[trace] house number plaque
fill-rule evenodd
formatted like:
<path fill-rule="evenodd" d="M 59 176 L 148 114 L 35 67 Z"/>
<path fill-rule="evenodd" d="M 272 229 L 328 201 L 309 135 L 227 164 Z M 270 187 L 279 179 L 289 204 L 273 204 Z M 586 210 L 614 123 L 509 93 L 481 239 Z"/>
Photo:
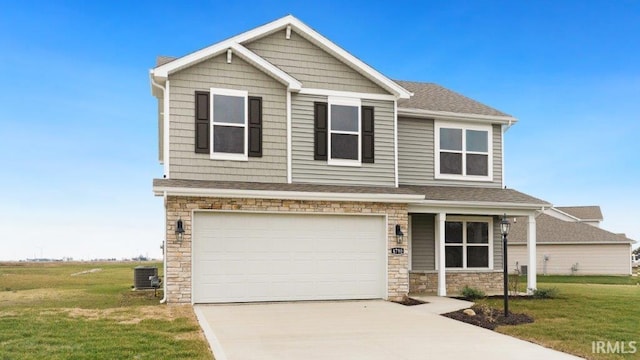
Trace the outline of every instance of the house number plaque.
<path fill-rule="evenodd" d="M 395 248 L 391 248 L 391 254 L 398 255 L 403 255 L 404 253 L 404 248 L 396 247 Z"/>

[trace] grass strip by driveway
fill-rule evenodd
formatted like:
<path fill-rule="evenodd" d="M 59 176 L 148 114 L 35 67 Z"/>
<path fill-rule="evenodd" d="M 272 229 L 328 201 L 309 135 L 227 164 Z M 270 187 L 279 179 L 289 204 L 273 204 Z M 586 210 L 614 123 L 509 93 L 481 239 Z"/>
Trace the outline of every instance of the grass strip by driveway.
<path fill-rule="evenodd" d="M 156 298 L 152 291 L 130 291 L 133 280 L 133 268 L 141 263 L 132 262 L 86 263 L 4 263 L 0 264 L 0 359 L 93 359 L 100 358 L 123 359 L 212 359 L 211 354 L 190 306 L 171 306 L 159 304 L 161 293 Z M 161 273 L 161 264 L 147 264 L 159 267 Z"/>
<path fill-rule="evenodd" d="M 546 281 L 539 283 L 538 288 L 558 288 L 560 297 L 553 299 L 510 299 L 510 310 L 517 313 L 526 313 L 535 319 L 535 323 L 516 326 L 499 326 L 496 331 L 589 359 L 640 359 L 640 288 L 634 281 L 632 285 L 585 284 L 586 277 L 569 284 L 564 277 L 558 277 L 559 282 L 553 283 L 549 281 L 553 277 L 544 277 Z M 618 342 L 618 351 L 594 352 L 594 343 L 599 341 L 608 342 L 614 348 Z M 478 300 L 498 309 L 502 309 L 502 300 L 498 298 Z M 597 281 L 613 283 L 620 281 L 619 277 L 597 277 Z M 636 349 L 634 353 L 631 341 L 635 344 Z"/>

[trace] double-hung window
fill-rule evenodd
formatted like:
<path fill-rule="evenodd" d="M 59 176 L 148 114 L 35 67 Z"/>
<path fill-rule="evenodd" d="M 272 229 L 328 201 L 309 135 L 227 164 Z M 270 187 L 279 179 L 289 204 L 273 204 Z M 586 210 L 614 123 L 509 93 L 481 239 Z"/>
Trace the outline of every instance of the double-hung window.
<path fill-rule="evenodd" d="M 491 125 L 483 126 L 461 125 L 435 122 L 435 177 L 442 179 L 457 179 L 491 181 L 492 177 L 492 151 L 491 147 L 492 141 Z"/>
<path fill-rule="evenodd" d="M 247 124 L 248 120 L 248 111 L 247 104 L 248 92 L 239 90 L 221 89 L 211 88 L 211 124 L 212 128 L 210 141 L 212 145 L 211 158 L 225 160 L 248 160 L 247 136 L 248 128 Z"/>
<path fill-rule="evenodd" d="M 361 103 L 360 99 L 329 97 L 328 102 L 329 109 L 328 114 L 329 125 L 328 148 L 329 149 L 327 162 L 331 165 L 360 166 L 361 162 Z"/>
<path fill-rule="evenodd" d="M 454 219 L 456 218 L 445 221 L 445 254 L 446 268 L 454 268 L 465 269 L 469 268 L 478 269 L 489 269 L 493 268 L 492 250 L 492 221 L 488 219 L 480 219 L 466 218 Z"/>

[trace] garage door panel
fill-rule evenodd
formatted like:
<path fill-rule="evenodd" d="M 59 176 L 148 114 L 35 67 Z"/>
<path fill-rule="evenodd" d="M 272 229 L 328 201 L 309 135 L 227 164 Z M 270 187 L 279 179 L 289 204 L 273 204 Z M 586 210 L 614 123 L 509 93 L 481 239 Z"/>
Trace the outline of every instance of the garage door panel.
<path fill-rule="evenodd" d="M 385 296 L 386 272 L 386 228 L 384 218 L 379 216 L 265 214 L 236 213 L 196 213 L 194 221 L 193 246 L 193 302 L 227 302 L 380 298 Z"/>

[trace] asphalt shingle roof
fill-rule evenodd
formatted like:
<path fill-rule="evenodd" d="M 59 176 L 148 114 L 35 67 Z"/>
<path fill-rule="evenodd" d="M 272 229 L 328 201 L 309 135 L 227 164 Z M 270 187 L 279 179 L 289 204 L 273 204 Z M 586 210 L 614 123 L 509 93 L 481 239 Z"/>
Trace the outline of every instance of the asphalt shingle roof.
<path fill-rule="evenodd" d="M 273 183 L 243 182 L 167 179 L 153 179 L 153 187 L 182 188 L 205 189 L 226 189 L 249 190 L 278 191 L 303 192 L 347 193 L 378 194 L 417 195 L 424 196 L 424 200 L 473 202 L 510 203 L 549 206 L 551 205 L 547 202 L 512 189 L 494 188 L 464 187 L 432 186 L 402 186 L 398 187 L 368 186 L 341 186 L 333 185 Z"/>
<path fill-rule="evenodd" d="M 496 202 L 511 203 L 534 204 L 545 206 L 551 206 L 548 202 L 517 191 L 512 189 L 502 188 L 459 187 L 443 186 L 402 186 L 400 187 L 411 188 L 415 193 L 424 194 L 426 200 L 454 201 L 469 202 Z"/>
<path fill-rule="evenodd" d="M 570 215 L 583 220 L 603 220 L 603 216 L 601 210 L 599 206 L 582 206 L 562 207 L 556 206 L 555 208 Z"/>
<path fill-rule="evenodd" d="M 398 107 L 402 108 L 461 113 L 496 116 L 510 116 L 510 115 L 476 101 L 439 85 L 432 83 L 426 83 L 395 80 L 396 83 L 415 94 L 409 99 L 402 99 L 398 100 Z"/>
<path fill-rule="evenodd" d="M 591 225 L 579 222 L 572 222 L 561 220 L 545 214 L 540 214 L 536 219 L 536 237 L 537 243 L 629 243 L 634 241 L 621 234 L 616 234 Z M 520 243 L 526 243 L 527 233 L 527 225 L 526 218 L 516 218 L 516 223 L 512 221 L 511 228 L 508 238 L 509 242 Z"/>

